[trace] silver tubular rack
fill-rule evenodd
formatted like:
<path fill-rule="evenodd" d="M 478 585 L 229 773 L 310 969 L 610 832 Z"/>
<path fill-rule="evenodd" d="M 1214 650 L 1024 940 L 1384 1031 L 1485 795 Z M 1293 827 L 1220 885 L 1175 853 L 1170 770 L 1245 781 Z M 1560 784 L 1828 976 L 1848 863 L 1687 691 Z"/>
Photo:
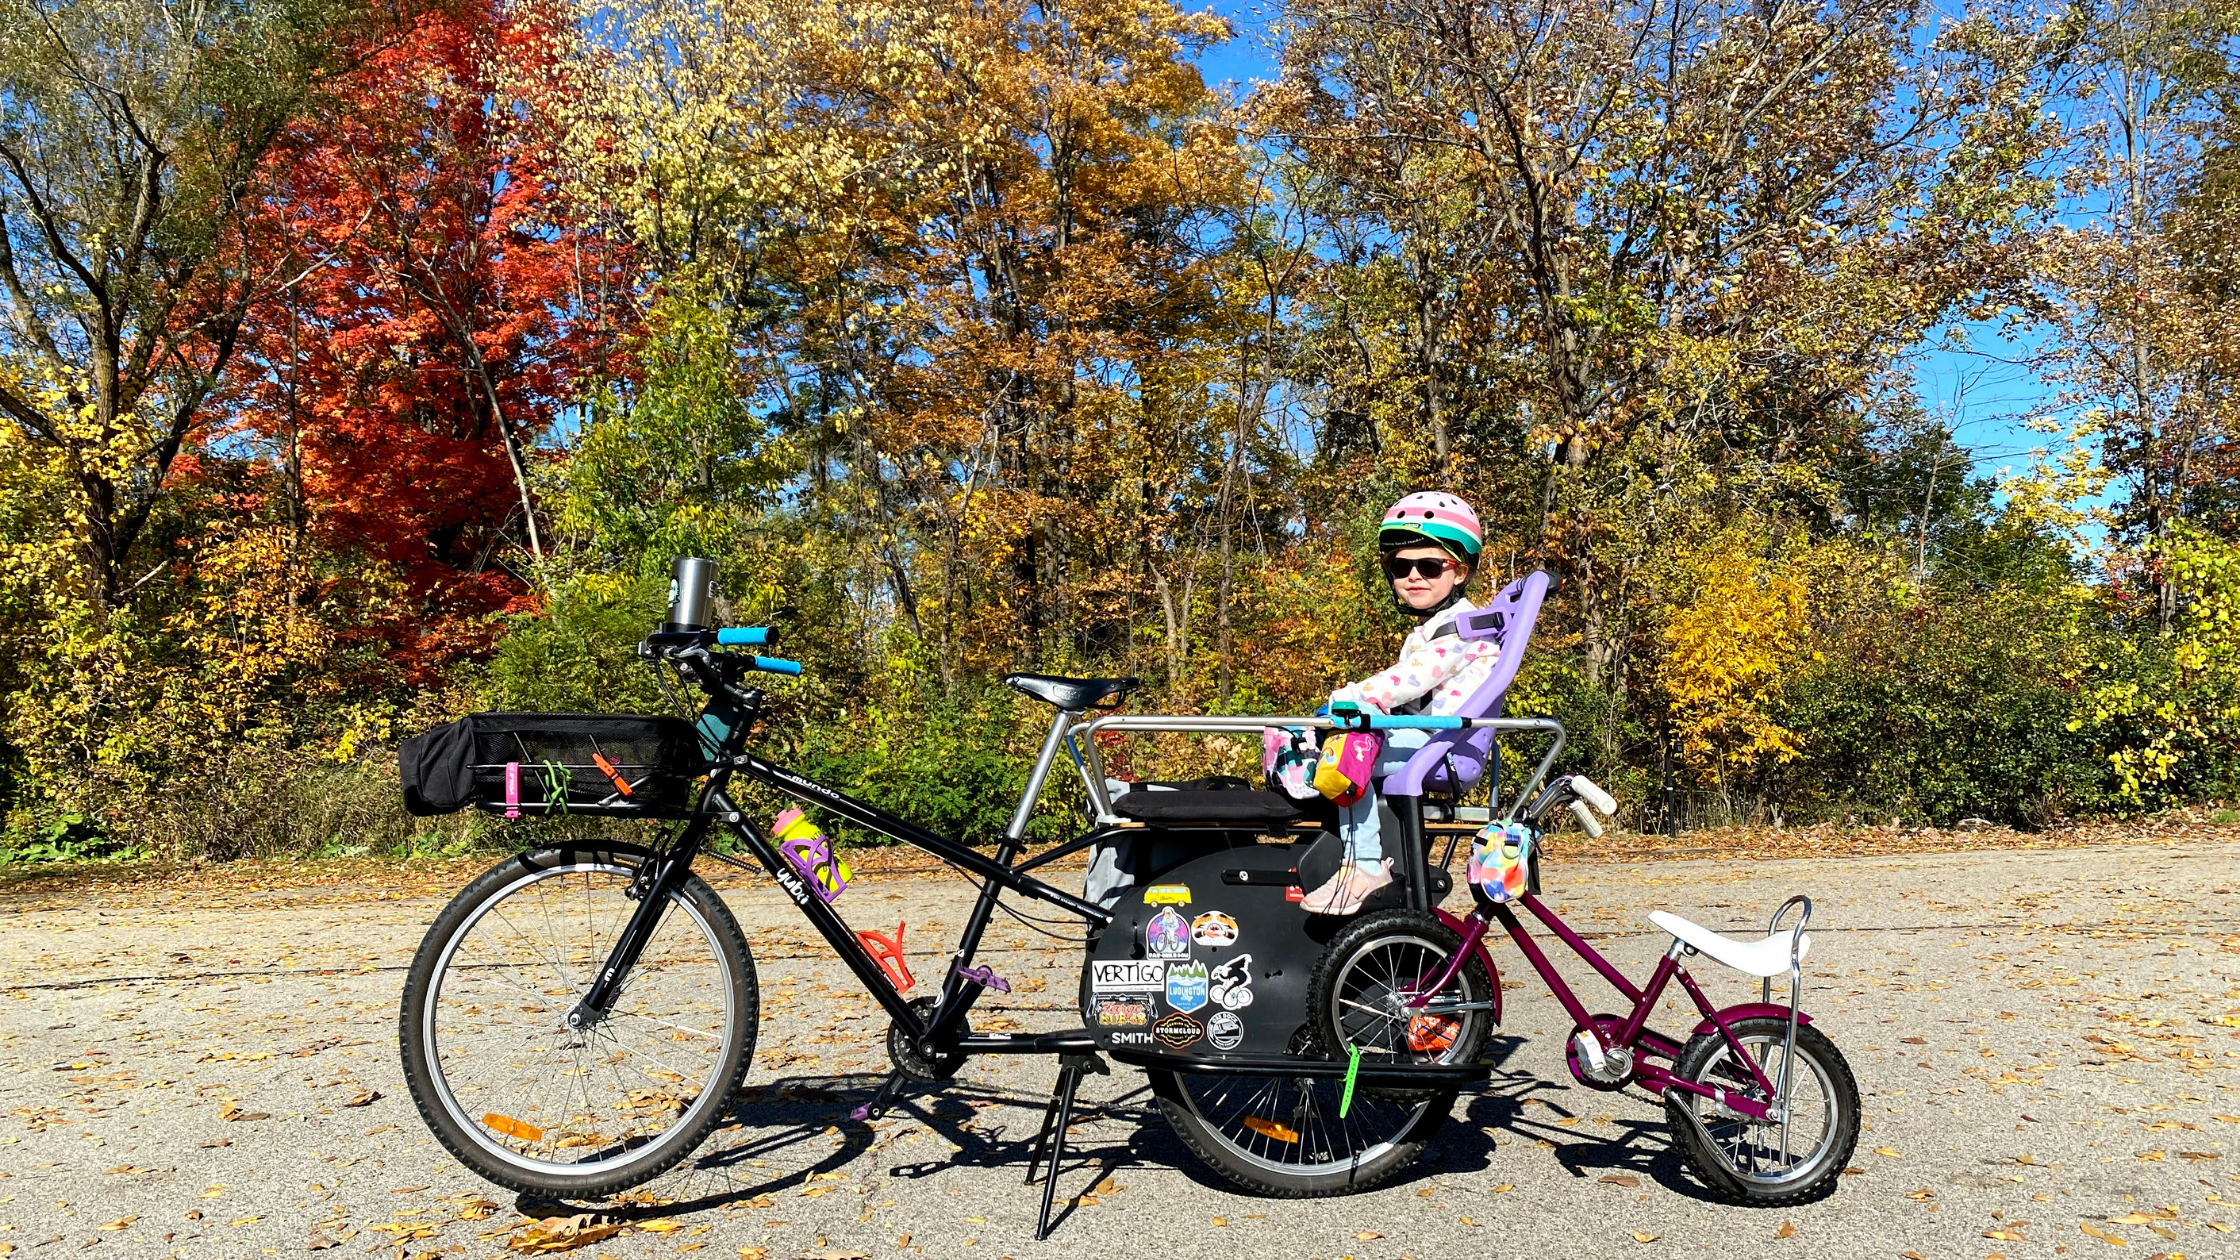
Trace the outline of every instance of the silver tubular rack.
<path fill-rule="evenodd" d="M 1095 809 L 1099 826 L 1124 821 L 1113 813 L 1098 736 L 1107 732 L 1173 732 L 1207 734 L 1251 732 L 1270 727 L 1316 729 L 1365 729 L 1361 721 L 1319 716 L 1186 715 L 1113 714 L 1077 724 L 1065 734 Z M 1565 743 L 1565 733 L 1560 722 L 1552 718 L 1421 718 L 1372 716 L 1367 729 L 1491 730 L 1497 733 L 1543 732 L 1554 737 L 1534 774 L 1515 798 L 1507 818 L 1513 822 L 1518 805 L 1530 800 L 1548 776 Z"/>
<path fill-rule="evenodd" d="M 1812 914 L 1812 904 L 1809 897 L 1797 894 L 1784 902 L 1769 919 L 1768 936 L 1775 935 L 1779 930 L 1778 924 L 1793 906 L 1801 910 L 1790 932 L 1789 966 L 1790 998 L 1784 1053 L 1779 1077 L 1775 1083 L 1781 1132 L 1781 1149 L 1784 1160 L 1788 1159 L 1788 1125 L 1791 1101 L 1792 1069 L 1801 999 L 1801 949 L 1806 927 Z M 1771 976 L 1761 979 L 1761 1002 L 1770 1003 Z"/>

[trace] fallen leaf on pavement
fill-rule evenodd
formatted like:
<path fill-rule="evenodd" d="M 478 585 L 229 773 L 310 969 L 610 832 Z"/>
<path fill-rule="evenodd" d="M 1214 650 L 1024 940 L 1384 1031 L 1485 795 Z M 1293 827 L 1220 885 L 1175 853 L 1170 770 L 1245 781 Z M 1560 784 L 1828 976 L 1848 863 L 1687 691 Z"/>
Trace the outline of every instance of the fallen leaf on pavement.
<path fill-rule="evenodd" d="M 767 1260 L 769 1252 L 767 1247 L 749 1245 L 740 1247 L 738 1253 L 740 1260 Z"/>
<path fill-rule="evenodd" d="M 1650 1233 L 1646 1233 L 1638 1231 L 1632 1231 L 1631 1235 L 1637 1242 L 1646 1244 L 1657 1240 L 1658 1235 Z"/>
<path fill-rule="evenodd" d="M 868 1254 L 860 1251 L 823 1248 L 802 1252 L 802 1260 L 870 1260 Z"/>
<path fill-rule="evenodd" d="M 1358 1241 L 1367 1241 L 1380 1239 L 1384 1236 L 1378 1232 L 1367 1230 L 1357 1230 L 1355 1236 Z"/>
<path fill-rule="evenodd" d="M 2102 1241 L 2112 1246 L 2128 1246 L 2128 1241 L 2122 1237 L 2108 1233 L 2089 1223 L 2082 1223 L 2079 1228 L 2087 1235 Z"/>
<path fill-rule="evenodd" d="M 99 1231 L 119 1231 L 127 1228 L 140 1218 L 135 1214 L 119 1218 L 98 1227 Z"/>
<path fill-rule="evenodd" d="M 618 1234 L 626 1228 L 625 1223 L 609 1219 L 599 1214 L 583 1213 L 572 1216 L 551 1218 L 537 1222 L 507 1243 L 509 1250 L 525 1253 L 548 1253 L 569 1251 Z"/>
<path fill-rule="evenodd" d="M 1638 1177 L 1627 1174 L 1612 1174 L 1603 1176 L 1598 1180 L 1602 1183 L 1615 1185 L 1627 1188 L 1635 1188 L 1640 1184 Z"/>
<path fill-rule="evenodd" d="M 360 1092 L 344 1102 L 342 1106 L 351 1108 L 367 1106 L 383 1097 L 380 1092 L 368 1089 Z"/>
<path fill-rule="evenodd" d="M 2140 1153 L 2136 1158 L 2142 1162 L 2163 1162 L 2166 1155 L 2165 1150 L 2156 1150 Z"/>
<path fill-rule="evenodd" d="M 1894 1149 L 1887 1147 L 1878 1147 L 1873 1149 L 1876 1154 L 1894 1158 L 1899 1157 L 1899 1152 Z"/>
<path fill-rule="evenodd" d="M 1777 1240 L 1790 1238 L 1797 1232 L 1793 1222 L 1785 1219 L 1772 1235 Z"/>
<path fill-rule="evenodd" d="M 2177 1153 L 2180 1158 L 2194 1163 L 2218 1159 L 2220 1154 L 2213 1152 L 2189 1151 L 2181 1151 Z"/>
<path fill-rule="evenodd" d="M 677 1222 L 665 1220 L 652 1220 L 638 1223 L 635 1227 L 643 1231 L 664 1234 L 679 1231 L 683 1226 Z"/>
<path fill-rule="evenodd" d="M 2008 1229 L 1992 1229 L 1983 1233 L 1984 1237 L 2000 1241 L 2027 1241 L 2025 1235 Z"/>

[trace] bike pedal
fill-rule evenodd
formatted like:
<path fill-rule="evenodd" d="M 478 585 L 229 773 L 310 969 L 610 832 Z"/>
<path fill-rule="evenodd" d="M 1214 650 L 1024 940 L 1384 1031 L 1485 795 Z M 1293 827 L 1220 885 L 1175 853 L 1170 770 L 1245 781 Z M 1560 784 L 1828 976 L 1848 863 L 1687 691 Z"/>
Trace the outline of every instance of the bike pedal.
<path fill-rule="evenodd" d="M 987 966 L 974 967 L 960 968 L 957 973 L 961 978 L 972 981 L 985 989 L 1007 994 L 1013 991 L 1008 981 L 997 975 L 991 967 Z"/>

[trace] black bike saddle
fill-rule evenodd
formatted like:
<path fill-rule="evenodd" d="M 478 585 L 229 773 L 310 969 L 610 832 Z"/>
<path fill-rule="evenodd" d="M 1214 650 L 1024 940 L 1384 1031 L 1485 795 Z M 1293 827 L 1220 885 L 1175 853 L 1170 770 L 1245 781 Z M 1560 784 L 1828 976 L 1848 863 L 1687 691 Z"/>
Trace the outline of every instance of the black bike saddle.
<path fill-rule="evenodd" d="M 1117 678 L 1081 679 L 1020 673 L 1006 676 L 1002 681 L 1020 692 L 1067 711 L 1080 712 L 1109 700 L 1116 703 L 1132 691 L 1142 686 L 1141 680 L 1133 677 Z"/>

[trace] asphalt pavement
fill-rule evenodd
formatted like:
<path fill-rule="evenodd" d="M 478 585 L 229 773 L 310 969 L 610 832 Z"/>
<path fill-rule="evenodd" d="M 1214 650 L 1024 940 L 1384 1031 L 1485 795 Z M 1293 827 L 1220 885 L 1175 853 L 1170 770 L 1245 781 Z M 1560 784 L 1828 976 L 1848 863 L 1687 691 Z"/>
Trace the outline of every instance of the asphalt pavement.
<path fill-rule="evenodd" d="M 1009 1256 L 1308 1257 L 1618 1256 L 1839 1257 L 2240 1256 L 2240 897 L 2229 843 L 1870 858 L 1577 863 L 1548 869 L 1546 899 L 1629 973 L 1645 974 L 1668 941 L 1645 917 L 1662 907 L 1743 936 L 1792 891 L 1816 899 L 1807 1006 L 1847 1055 L 1863 1091 L 1866 1127 L 1850 1172 L 1824 1201 L 1777 1211 L 1716 1204 L 1678 1161 L 1654 1099 L 1582 1089 L 1563 1070 L 1564 1015 L 1511 945 L 1496 948 L 1509 1004 L 1489 1087 L 1463 1097 L 1426 1159 L 1386 1187 L 1349 1198 L 1280 1202 L 1240 1193 L 1198 1165 L 1166 1128 L 1136 1072 L 1090 1078 L 1060 1183 L 1061 1219 L 1050 1242 L 1031 1241 L 1038 1193 L 1021 1182 L 1056 1067 L 1038 1059 L 983 1059 L 868 1125 L 847 1118 L 884 1072 L 883 1016 L 766 882 L 739 874 L 716 880 L 752 938 L 767 1001 L 750 1087 L 730 1123 L 693 1160 L 621 1202 L 583 1205 L 625 1225 L 576 1252 L 585 1257 Z M 95 886 L 61 901 L 25 884 L 0 897 L 0 1255 L 237 1257 L 280 1254 L 503 1255 L 524 1235 L 523 1203 L 456 1165 L 423 1128 L 402 1085 L 393 1024 L 405 963 L 443 899 L 413 880 L 236 889 Z M 981 1006 L 983 1031 L 1068 1025 L 1079 956 L 1005 920 L 985 957 L 1016 986 Z M 972 891 L 955 880 L 900 876 L 860 881 L 840 905 L 858 927 L 906 921 L 914 971 L 933 975 Z M 1752 998 L 1757 984 L 1698 958 L 1694 969 L 1718 1001 Z M 1569 968 L 1591 1008 L 1618 1006 L 1581 965 Z"/>

